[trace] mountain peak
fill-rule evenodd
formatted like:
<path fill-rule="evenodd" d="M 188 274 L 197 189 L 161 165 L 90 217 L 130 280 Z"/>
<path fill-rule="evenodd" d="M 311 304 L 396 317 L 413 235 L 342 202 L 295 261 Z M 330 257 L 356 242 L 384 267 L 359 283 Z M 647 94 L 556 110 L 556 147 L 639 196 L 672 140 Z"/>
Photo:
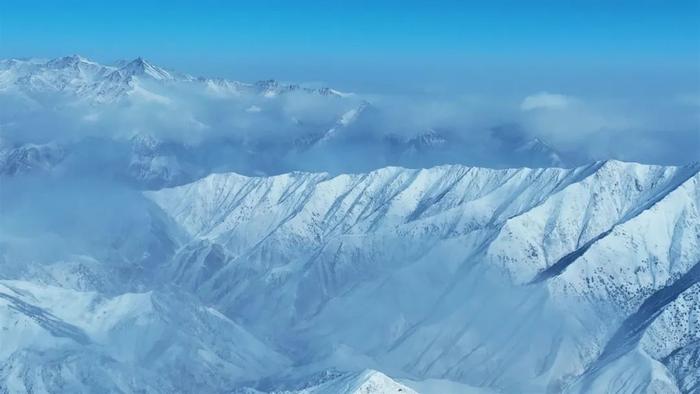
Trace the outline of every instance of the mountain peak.
<path fill-rule="evenodd" d="M 137 76 L 142 76 L 149 77 L 156 80 L 171 80 L 175 78 L 167 71 L 159 67 L 152 64 L 141 57 L 138 57 L 121 67 L 118 71 L 121 75 L 126 77 Z"/>
<path fill-rule="evenodd" d="M 143 71 L 144 70 L 148 67 L 152 65 L 151 64 L 141 57 L 137 57 L 124 65 L 124 66 L 121 67 L 124 69 L 129 68 L 127 69 L 139 70 Z"/>
<path fill-rule="evenodd" d="M 437 147 L 442 146 L 448 142 L 447 138 L 433 128 L 428 128 L 425 132 L 414 137 L 409 140 L 409 144 L 413 145 L 415 148 L 420 149 Z"/>
<path fill-rule="evenodd" d="M 72 54 L 74 55 L 65 56 L 57 58 L 51 60 L 46 64 L 50 67 L 57 68 L 64 68 L 73 66 L 77 65 L 81 63 L 92 64 L 97 64 L 82 56 L 77 54 Z"/>
<path fill-rule="evenodd" d="M 88 59 L 78 54 L 74 54 L 63 57 L 62 59 L 64 59 L 76 62 L 84 61 L 88 61 Z"/>

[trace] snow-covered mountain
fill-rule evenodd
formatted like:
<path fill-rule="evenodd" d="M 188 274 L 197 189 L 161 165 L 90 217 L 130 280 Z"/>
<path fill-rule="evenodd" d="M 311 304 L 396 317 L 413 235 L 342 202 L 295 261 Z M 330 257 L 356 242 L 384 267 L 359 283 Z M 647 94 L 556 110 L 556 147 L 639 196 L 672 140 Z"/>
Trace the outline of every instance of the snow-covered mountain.
<path fill-rule="evenodd" d="M 0 286 L 0 322 L 3 328 L 3 340 L 0 349 L 0 385 L 11 392 L 116 392 L 120 391 L 179 392 L 212 391 L 244 379 L 252 379 L 285 368 L 288 363 L 283 356 L 269 349 L 230 319 L 211 309 L 193 302 L 189 296 L 155 292 L 127 293 L 110 298 L 93 292 L 83 292 L 19 281 L 1 281 Z"/>
<path fill-rule="evenodd" d="M 82 160 L 95 154 L 84 151 L 120 147 L 118 163 L 111 166 L 117 176 L 149 189 L 184 184 L 213 172 L 236 172 L 249 175 L 286 173 L 292 171 L 365 172 L 388 166 L 425 167 L 448 163 L 497 167 L 571 167 L 583 161 L 564 154 L 522 130 L 509 129 L 507 133 L 472 130 L 466 125 L 448 127 L 416 126 L 394 118 L 386 110 L 390 103 L 357 94 L 343 93 L 327 87 L 320 88 L 268 80 L 250 83 L 223 79 L 197 77 L 158 66 L 142 58 L 105 65 L 76 55 L 52 59 L 0 59 L 0 129 L 9 147 L 56 144 L 70 160 Z M 3 166 L 17 168 L 26 166 L 13 153 Z M 147 140 L 154 142 L 149 150 L 142 149 L 141 142 Z M 57 160 L 49 160 L 42 169 L 58 164 Z M 474 140 L 468 136 L 482 134 L 488 137 Z M 88 167 L 96 167 L 95 163 L 82 163 Z"/>
<path fill-rule="evenodd" d="M 196 77 L 160 67 L 141 58 L 104 65 L 76 55 L 54 59 L 0 60 L 0 392 L 11 392 L 354 393 L 695 393 L 700 386 L 700 164 L 672 167 L 607 160 L 583 162 L 586 153 L 565 153 L 513 123 L 478 131 L 452 129 L 449 122 L 407 122 L 385 114 L 392 106 L 354 94 L 268 80 L 252 83 Z"/>
<path fill-rule="evenodd" d="M 50 171 L 52 168 L 63 160 L 66 154 L 62 147 L 56 144 L 24 144 L 17 146 L 6 144 L 0 138 L 0 176 L 9 176 L 38 171 Z"/>
<path fill-rule="evenodd" d="M 211 90 L 221 94 L 239 94 L 243 93 L 256 94 L 269 97 L 295 91 L 321 95 L 342 97 L 346 94 L 327 88 L 313 89 L 294 84 L 283 84 L 273 80 L 260 81 L 252 84 L 220 79 L 199 78 L 186 74 L 164 69 L 139 57 L 130 61 L 119 62 L 115 65 L 103 65 L 78 55 L 73 55 L 49 60 L 35 59 L 10 59 L 0 60 L 0 91 L 8 91 L 15 90 L 33 96 L 49 93 L 60 93 L 85 101 L 96 103 L 107 103 L 122 100 L 134 95 L 153 98 L 164 98 L 160 91 L 163 85 L 193 85 L 198 88 Z"/>
<path fill-rule="evenodd" d="M 79 204 L 92 203 L 116 214 L 101 216 L 86 230 L 26 229 L 19 220 L 21 202 L 3 203 L 7 226 L 0 234 L 0 326 L 0 385 L 13 392 L 83 390 L 101 387 L 103 391 L 192 392 L 296 393 L 593 392 L 697 392 L 698 372 L 700 249 L 700 166 L 666 167 L 604 160 L 576 168 L 498 169 L 449 165 L 425 169 L 389 167 L 366 173 L 340 174 L 296 172 L 255 178 L 232 173 L 211 174 L 186 185 L 107 198 L 113 192 L 81 197 Z M 41 253 L 35 248 L 50 240 L 51 253 Z"/>

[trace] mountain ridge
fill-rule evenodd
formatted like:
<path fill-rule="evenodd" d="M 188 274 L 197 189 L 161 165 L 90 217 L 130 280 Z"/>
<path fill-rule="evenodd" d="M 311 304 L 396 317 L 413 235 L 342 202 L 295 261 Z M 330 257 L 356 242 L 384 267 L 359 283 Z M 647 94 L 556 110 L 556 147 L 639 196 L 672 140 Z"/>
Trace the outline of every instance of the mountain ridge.
<path fill-rule="evenodd" d="M 700 258 L 700 166 L 657 166 L 607 160 L 572 169 L 546 168 L 493 169 L 450 164 L 424 169 L 389 167 L 366 173 L 346 174 L 295 172 L 272 176 L 248 176 L 232 173 L 211 174 L 186 185 L 138 192 L 145 210 L 118 214 L 119 224 L 78 252 L 69 234 L 58 235 L 70 254 L 23 258 L 35 235 L 1 239 L 0 313 L 7 313 L 0 321 L 17 339 L 31 330 L 41 341 L 13 341 L 14 347 L 0 344 L 3 383 L 11 387 L 49 387 L 55 381 L 75 388 L 101 381 L 109 387 L 133 387 L 121 377 L 148 355 L 159 362 L 138 375 L 137 383 L 152 392 L 207 381 L 198 388 L 209 393 L 233 388 L 249 393 L 342 392 L 341 386 L 381 394 L 407 388 L 452 387 L 487 392 L 562 392 L 658 390 L 664 392 L 690 392 L 698 379 L 693 346 L 700 338 L 693 322 L 699 319 L 697 262 Z M 167 345 L 147 340 L 137 349 L 117 345 L 122 338 L 151 338 L 162 329 L 173 335 Z M 183 352 L 193 360 L 193 373 L 178 377 L 157 369 L 183 366 L 170 356 Z M 562 258 L 582 248 L 575 259 L 557 274 L 535 281 Z M 249 371 L 239 358 L 263 355 L 263 362 L 278 369 Z M 634 337 L 633 346 L 617 347 L 620 357 L 608 357 L 617 338 Z M 86 381 L 59 377 L 62 369 L 81 371 Z M 637 368 L 632 380 L 619 377 L 632 364 Z M 224 326 L 239 334 L 233 339 L 218 331 Z M 38 379 L 40 369 L 57 380 Z M 653 300 L 672 290 L 662 303 Z M 69 348 L 71 359 L 59 357 Z M 206 364 L 219 372 L 203 372 Z M 43 359 L 37 345 L 46 346 Z M 111 362 L 94 362 L 106 355 Z M 102 194 L 94 201 L 107 202 Z"/>
<path fill-rule="evenodd" d="M 107 103 L 122 100 L 126 94 L 138 88 L 138 82 L 134 78 L 161 82 L 200 84 L 209 85 L 230 93 L 245 91 L 269 97 L 295 91 L 330 96 L 342 97 L 348 95 L 329 88 L 308 88 L 293 84 L 284 85 L 274 80 L 266 80 L 253 83 L 246 83 L 224 79 L 215 79 L 196 77 L 187 74 L 173 72 L 155 65 L 140 57 L 116 66 L 104 65 L 79 55 L 71 55 L 47 60 L 31 58 L 25 59 L 5 59 L 0 61 L 0 88 L 8 89 L 13 85 L 28 92 L 45 90 L 70 93 L 97 103 Z M 60 73 L 56 75 L 49 75 L 48 69 Z"/>
<path fill-rule="evenodd" d="M 209 242 L 220 244 L 227 250 L 234 255 L 239 255 L 232 261 L 258 260 L 257 253 L 270 253 L 262 251 L 268 249 L 263 245 L 269 243 L 274 244 L 277 251 L 288 249 L 284 245 L 285 242 L 290 242 L 294 245 L 306 244 L 307 245 L 316 243 L 315 239 L 321 239 L 326 246 L 319 246 L 316 253 L 312 251 L 317 247 L 313 247 L 307 252 L 301 251 L 302 255 L 308 253 L 313 256 L 313 260 L 317 260 L 321 267 L 325 267 L 326 264 L 336 264 L 335 268 L 331 268 L 333 265 L 321 269 L 330 269 L 331 271 L 322 274 L 323 270 L 317 273 L 319 279 L 324 285 L 318 289 L 323 293 L 328 294 L 329 299 L 309 308 L 308 306 L 303 306 L 297 302 L 297 313 L 308 313 L 307 318 L 323 320 L 322 315 L 330 312 L 321 312 L 334 302 L 335 297 L 337 297 L 353 288 L 352 286 L 347 288 L 341 284 L 344 280 L 343 275 L 348 275 L 349 273 L 342 274 L 338 271 L 342 260 L 332 263 L 336 259 L 332 256 L 337 253 L 343 253 L 340 255 L 353 255 L 356 261 L 365 261 L 369 262 L 378 259 L 377 262 L 382 261 L 387 259 L 391 261 L 406 259 L 413 261 L 416 257 L 411 257 L 410 251 L 411 247 L 407 247 L 406 242 L 411 242 L 411 232 L 408 232 L 410 227 L 415 227 L 430 226 L 421 231 L 428 231 L 427 228 L 440 228 L 436 219 L 440 217 L 448 214 L 448 212 L 456 212 L 455 208 L 462 212 L 458 215 L 464 217 L 465 213 L 470 212 L 464 208 L 458 208 L 452 207 L 451 200 L 455 202 L 460 200 L 452 200 L 455 196 L 455 190 L 460 190 L 459 185 L 461 181 L 463 185 L 473 184 L 473 181 L 466 180 L 464 176 L 470 176 L 468 171 L 470 170 L 474 172 L 471 176 L 476 177 L 474 180 L 483 178 L 483 175 L 489 174 L 489 170 L 485 170 L 482 174 L 477 175 L 480 169 L 474 169 L 457 166 L 442 166 L 427 170 L 405 170 L 393 168 L 388 168 L 364 175 L 361 175 L 354 181 L 351 176 L 340 175 L 342 176 L 328 178 L 327 174 L 318 174 L 312 178 L 308 178 L 308 174 L 292 174 L 276 177 L 269 186 L 264 186 L 268 178 L 254 178 L 242 177 L 235 175 L 213 175 L 202 180 L 198 184 L 205 188 L 200 191 L 196 191 L 190 186 L 186 186 L 172 189 L 173 194 L 178 189 L 182 190 L 188 197 L 184 200 L 200 201 L 200 197 L 193 197 L 199 195 L 207 195 L 212 194 L 208 191 L 212 186 L 214 191 L 222 187 L 222 190 L 231 189 L 235 190 L 238 189 L 244 190 L 244 194 L 233 197 L 233 201 L 240 199 L 243 201 L 255 201 L 257 195 L 267 188 L 274 184 L 281 185 L 288 184 L 282 188 L 285 189 L 296 190 L 286 197 L 284 194 L 280 195 L 280 203 L 289 199 L 295 200 L 299 199 L 299 202 L 304 208 L 289 206 L 287 213 L 282 215 L 283 219 L 279 222 L 271 223 L 265 226 L 270 230 L 253 230 L 253 228 L 245 227 L 237 228 L 249 222 L 253 222 L 260 223 L 263 216 L 257 219 L 253 216 L 249 218 L 240 214 L 247 215 L 245 212 L 257 212 L 258 215 L 264 215 L 264 212 L 269 209 L 265 204 L 261 205 L 253 205 L 237 213 L 232 212 L 223 216 L 217 214 L 215 219 L 206 219 L 208 216 L 204 212 L 193 214 L 193 217 L 204 219 L 198 225 L 186 216 L 182 216 L 184 212 L 188 212 L 188 208 L 181 206 L 175 208 L 175 206 L 170 206 L 168 200 L 164 200 L 160 199 L 159 195 L 167 196 L 171 191 L 154 192 L 151 196 L 157 197 L 156 202 L 167 211 L 171 212 L 175 220 L 183 224 L 186 228 L 190 228 L 189 233 L 200 239 L 205 239 Z M 485 269 L 484 273 L 494 269 L 501 274 L 483 274 L 488 275 L 505 275 L 510 278 L 516 288 L 520 289 L 521 284 L 526 282 L 534 276 L 531 275 L 536 275 L 536 271 L 527 275 L 525 280 L 518 279 L 522 274 L 528 270 L 526 262 L 528 259 L 521 258 L 511 260 L 515 255 L 511 255 L 513 252 L 513 245 L 519 245 L 510 239 L 502 244 L 509 249 L 500 249 L 500 243 L 499 238 L 513 229 L 509 230 L 505 230 L 510 222 L 519 217 L 530 217 L 536 212 L 551 204 L 552 198 L 560 193 L 567 193 L 566 191 L 572 187 L 577 188 L 585 182 L 592 184 L 600 183 L 602 179 L 609 179 L 614 181 L 617 177 L 623 174 L 628 177 L 625 183 L 630 183 L 640 182 L 640 186 L 643 191 L 642 195 L 654 195 L 653 188 L 659 188 L 663 191 L 664 183 L 659 180 L 668 179 L 673 179 L 674 171 L 682 171 L 685 167 L 679 167 L 669 168 L 657 166 L 644 166 L 614 161 L 599 162 L 593 167 L 593 171 L 586 169 L 589 167 L 580 168 L 576 171 L 559 170 L 555 171 L 549 170 L 532 170 L 523 172 L 524 170 L 517 171 L 503 170 L 497 170 L 493 172 L 504 175 L 504 181 L 500 180 L 491 187 L 485 188 L 483 197 L 479 194 L 474 195 L 475 201 L 483 200 L 484 197 L 491 195 L 500 189 L 503 190 L 504 195 L 511 199 L 515 196 L 512 192 L 519 189 L 517 182 L 509 185 L 517 179 L 523 185 L 539 178 L 540 182 L 544 182 L 544 178 L 543 174 L 548 174 L 552 175 L 557 174 L 555 178 L 549 179 L 544 183 L 538 186 L 535 182 L 534 186 L 530 186 L 517 193 L 521 196 L 509 201 L 510 207 L 501 205 L 501 208 L 495 210 L 496 214 L 494 222 L 494 218 L 487 218 L 479 219 L 475 217 L 465 223 L 467 232 L 462 236 L 458 235 L 461 231 L 454 232 L 460 227 L 459 221 L 454 222 L 452 218 L 452 222 L 447 228 L 450 232 L 439 232 L 435 234 L 438 244 L 446 242 L 451 242 L 450 239 L 460 239 L 466 236 L 465 240 L 473 239 L 468 242 L 475 242 L 476 249 L 475 250 L 476 255 L 467 258 L 467 262 L 471 260 L 475 265 L 479 261 L 481 261 L 479 270 Z M 348 206 L 349 211 L 344 211 L 345 207 L 340 209 L 344 210 L 330 216 L 332 211 L 324 212 L 325 208 L 321 208 L 316 201 L 315 194 L 319 192 L 323 194 L 334 190 L 335 186 L 331 187 L 330 184 L 339 185 L 344 184 L 343 188 L 352 186 L 352 188 L 360 188 L 363 194 L 367 193 L 371 195 L 377 191 L 388 189 L 397 191 L 395 192 L 381 192 L 388 199 L 374 197 L 370 206 L 361 209 L 353 214 L 352 204 Z M 430 191 L 431 187 L 424 189 L 428 194 L 424 195 L 421 199 L 411 203 L 410 205 L 400 208 L 402 213 L 396 213 L 397 217 L 401 217 L 405 218 L 411 216 L 411 212 L 415 212 L 415 207 L 420 205 L 421 201 L 433 201 L 433 204 L 444 206 L 430 215 L 430 211 L 436 209 L 435 206 L 422 209 L 420 214 L 414 215 L 414 219 L 410 221 L 395 221 L 391 219 L 394 214 L 391 213 L 394 208 L 399 209 L 399 206 L 395 205 L 400 201 L 405 201 L 402 195 L 410 196 L 414 188 L 418 187 L 423 182 L 421 178 L 432 172 L 434 174 L 440 173 L 441 170 L 443 175 L 450 177 L 443 180 L 438 180 L 441 178 L 436 178 L 430 182 L 439 182 L 434 184 L 450 185 L 446 190 L 436 189 Z M 437 318 L 437 316 L 429 317 L 428 320 L 418 320 L 414 329 L 405 331 L 401 339 L 394 340 L 392 346 L 388 349 L 381 351 L 400 354 L 399 349 L 410 349 L 416 345 L 414 342 L 421 332 L 425 330 L 425 325 L 432 320 Z M 563 281 L 562 277 L 557 277 L 559 278 L 551 283 L 548 281 L 536 286 L 539 290 L 553 286 L 550 291 L 557 293 L 566 288 L 575 289 L 576 293 L 586 294 L 588 291 L 585 286 L 580 288 L 571 288 L 570 280 Z M 247 254 L 251 252 L 242 253 L 238 250 L 243 246 L 237 242 L 232 244 L 226 239 L 238 239 L 239 236 L 233 234 L 251 234 L 255 240 L 260 237 L 262 244 L 258 243 L 250 245 L 252 254 Z M 686 190 L 693 190 L 687 188 L 691 185 L 697 185 L 698 181 L 698 170 L 695 165 L 685 169 L 690 171 L 693 175 L 683 178 L 687 179 L 681 183 Z M 315 216 L 327 223 L 323 225 L 331 229 L 329 234 L 320 233 L 313 235 L 316 230 L 313 230 L 314 226 L 310 227 L 308 226 L 315 222 L 311 219 Z M 527 190 L 531 187 L 536 190 L 548 184 L 547 189 L 550 190 L 548 198 L 540 198 L 535 195 L 529 196 Z M 398 251 L 402 248 L 395 249 L 392 245 L 391 249 L 396 255 L 386 255 L 381 250 L 381 244 L 387 247 L 398 241 L 409 253 Z M 437 302 L 445 302 L 454 296 L 447 295 L 456 291 L 461 291 L 459 287 L 449 286 L 445 288 L 445 292 L 443 296 L 436 298 L 436 300 L 445 300 Z M 370 266 L 363 265 L 364 269 L 370 269 L 370 273 L 356 277 L 362 283 L 367 280 L 373 275 L 380 274 L 384 271 L 382 270 L 371 269 Z M 228 199 L 221 201 L 212 202 L 216 212 L 229 212 L 229 208 L 226 208 Z M 352 197 L 354 193 L 350 192 L 345 192 L 340 189 L 332 193 L 339 195 L 342 199 L 351 201 L 355 198 L 360 196 L 355 194 L 356 197 Z M 365 241 L 358 241 L 363 243 L 361 250 L 358 246 L 352 246 L 346 251 L 343 250 L 349 246 L 345 245 L 352 240 L 352 237 L 359 237 Z M 634 220 L 641 215 L 648 218 L 648 209 L 639 209 L 635 216 L 628 218 L 627 221 Z M 420 241 L 422 254 L 429 253 L 432 248 L 427 246 L 431 243 L 426 243 L 427 239 Z M 280 192 L 273 192 L 274 188 L 263 194 L 274 193 L 267 196 L 265 201 L 272 203 L 276 199 L 275 195 Z M 502 229 L 492 234 L 489 226 L 493 223 L 499 223 L 503 223 L 498 226 Z M 315 265 L 310 262 L 306 262 L 303 269 L 311 269 L 310 273 L 316 271 Z M 419 358 L 414 365 L 408 370 L 419 371 L 422 362 Z M 394 228 L 400 229 L 405 226 L 409 226 L 404 230 L 399 231 L 400 236 L 392 236 L 390 235 Z M 275 268 L 275 266 L 269 267 L 263 266 L 259 268 L 265 271 L 269 269 L 273 271 L 282 269 L 285 265 Z M 237 223 L 234 228 L 228 227 L 229 220 L 225 217 L 229 215 L 236 218 L 231 224 Z M 697 251 L 690 242 L 687 251 L 690 255 L 697 254 Z M 595 251 L 597 253 L 598 247 L 593 247 L 581 254 L 586 256 Z M 375 233 L 379 235 L 375 236 L 382 240 L 376 245 L 372 240 L 373 236 L 369 235 Z M 306 283 L 302 280 L 299 284 L 304 288 L 305 286 L 318 287 L 310 282 Z M 663 195 L 668 196 L 672 194 L 678 194 L 679 190 L 677 188 L 671 190 Z M 582 358 L 580 362 L 586 364 L 589 356 L 582 352 Z M 605 204 L 613 208 L 618 202 L 611 200 Z M 575 234 L 579 241 L 577 242 L 585 242 L 587 238 L 582 238 L 580 234 Z M 626 210 L 618 208 L 615 209 L 620 209 L 618 215 L 624 218 Z M 433 368 L 429 365 L 438 365 L 434 362 L 423 366 L 429 371 Z M 308 193 L 299 189 L 305 189 L 310 190 L 309 187 L 318 191 Z M 518 247 L 514 250 L 521 251 L 522 250 L 527 251 L 529 247 Z M 276 292 L 271 289 L 266 291 L 260 290 L 255 294 L 264 294 L 268 291 Z M 696 200 L 694 211 L 693 217 L 697 217 L 697 202 Z M 699 230 L 697 225 L 693 226 L 691 224 L 692 231 L 696 232 Z M 202 291 L 206 291 L 207 286 L 202 287 L 201 282 L 198 288 Z M 481 222 L 481 230 L 479 227 L 473 228 L 474 224 Z M 428 373 L 427 377 L 446 377 L 443 375 L 436 375 L 432 376 Z M 346 261 L 341 264 L 357 265 L 357 263 L 350 263 L 350 261 Z M 202 227 L 206 223 L 214 223 L 214 227 L 208 227 L 209 225 Z M 624 233 L 611 235 L 616 238 L 624 235 Z M 274 279 L 275 284 L 279 280 L 287 280 L 283 276 L 279 279 Z M 308 218 L 308 219 L 298 219 L 297 215 L 301 215 Z M 318 186 L 308 186 L 307 180 Z M 524 236 L 529 233 L 519 231 L 520 236 Z M 663 197 L 658 201 L 668 201 L 667 197 Z M 334 216 L 337 216 L 340 222 L 335 223 Z M 459 281 L 467 278 L 460 278 L 466 271 L 462 274 L 458 275 Z M 592 303 L 591 307 L 598 308 L 597 303 Z M 217 298 L 225 293 L 216 292 Z M 565 276 L 570 276 L 572 271 L 568 270 Z M 317 207 L 322 209 L 315 214 L 316 208 L 311 207 Z M 226 269 L 218 274 L 214 274 L 215 277 L 224 273 Z M 304 235 L 307 230 L 313 231 L 310 234 Z M 430 195 L 437 196 L 443 196 L 438 198 L 431 198 Z M 596 232 L 590 232 L 589 238 L 593 236 Z M 639 204 L 645 203 L 642 196 Z M 483 207 L 483 211 L 488 212 L 489 208 Z M 222 306 L 226 311 L 227 306 L 225 302 Z M 448 303 L 449 308 L 454 308 L 454 305 Z M 502 253 L 508 253 L 508 259 L 502 259 L 507 256 Z M 622 301 L 614 301 L 608 306 L 612 306 L 616 302 Z M 337 278 L 333 280 L 334 275 L 341 275 Z M 405 358 L 408 354 L 399 357 L 399 359 Z M 371 184 L 378 182 L 376 188 Z M 482 212 L 482 207 L 478 207 L 477 210 Z M 658 204 L 652 204 L 652 207 L 658 207 Z M 387 267 L 387 272 L 391 272 L 391 268 Z M 568 183 L 561 181 L 568 178 Z M 462 204 L 465 207 L 472 203 L 468 203 L 466 206 L 464 202 Z M 489 266 L 483 266 L 484 263 L 489 263 Z M 212 195 L 220 195 L 217 191 Z M 295 240 L 298 235 L 302 239 Z M 312 220 L 312 221 L 305 224 L 306 220 Z M 466 383 L 474 384 L 475 382 L 471 381 Z M 697 193 L 693 199 L 697 200 Z M 623 201 L 631 197 L 626 196 Z M 365 182 L 370 182 L 365 185 L 361 185 Z M 332 205 L 340 204 L 338 201 Z M 229 272 L 225 275 L 230 275 L 233 273 Z M 570 296 L 567 296 L 562 299 L 565 300 Z M 328 187 L 322 186 L 328 183 Z M 494 185 L 497 189 L 491 189 Z M 259 188 L 263 188 L 259 191 L 255 191 Z M 179 191 L 174 195 L 180 195 Z M 635 204 L 634 200 L 628 200 Z M 374 219 L 375 215 L 381 215 Z M 485 233 L 479 236 L 479 232 Z M 560 364 L 560 368 L 566 364 Z M 373 256 L 374 252 L 379 255 Z M 334 237 L 329 235 L 335 233 Z M 537 308 L 534 304 L 531 307 Z M 546 312 L 549 313 L 559 313 L 557 312 Z M 569 339 L 574 340 L 575 336 Z M 628 209 L 635 210 L 634 207 Z M 612 216 L 610 220 L 615 220 Z M 602 223 L 600 225 L 604 226 L 606 224 Z M 384 232 L 389 230 L 389 234 Z M 280 239 L 281 234 L 285 234 Z M 592 343 L 597 343 L 594 339 Z M 522 200 L 519 204 L 518 199 Z M 477 219 L 476 223 L 472 220 Z M 291 269 L 300 269 L 298 268 L 288 268 Z M 298 288 L 297 292 L 302 291 Z M 506 193 L 505 190 L 511 190 Z M 297 234 L 296 231 L 302 231 Z M 441 238 L 447 235 L 447 238 Z M 532 237 L 531 234 L 526 237 Z M 325 275 L 331 275 L 329 278 Z M 686 235 L 691 237 L 692 240 L 692 235 Z M 177 201 L 181 201 L 179 197 Z M 288 205 L 285 201 L 284 205 Z M 523 206 L 524 202 L 528 202 Z M 652 208 L 656 210 L 660 208 Z M 439 318 L 444 320 L 444 317 Z M 436 230 L 429 230 L 432 232 Z M 512 252 L 505 252 L 509 250 Z M 378 256 L 385 256 L 384 258 Z"/>
<path fill-rule="evenodd" d="M 227 392 L 281 394 L 487 393 L 534 392 L 559 393 L 695 393 L 700 377 L 700 162 L 671 166 L 611 160 L 583 160 L 584 155 L 565 154 L 515 123 L 489 128 L 477 136 L 433 122 L 389 124 L 379 102 L 334 90 L 266 80 L 251 83 L 196 77 L 160 67 L 141 58 L 106 66 L 73 54 L 51 60 L 0 60 L 0 97 L 3 101 L 0 165 L 0 387 L 10 392 Z"/>

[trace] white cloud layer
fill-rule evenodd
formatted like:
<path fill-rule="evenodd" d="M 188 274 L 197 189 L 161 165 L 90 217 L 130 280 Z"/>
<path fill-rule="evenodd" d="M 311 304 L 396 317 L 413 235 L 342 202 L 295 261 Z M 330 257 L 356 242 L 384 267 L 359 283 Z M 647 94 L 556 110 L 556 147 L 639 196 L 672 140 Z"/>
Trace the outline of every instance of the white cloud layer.
<path fill-rule="evenodd" d="M 541 92 L 526 97 L 522 102 L 520 108 L 524 111 L 528 111 L 540 109 L 560 109 L 567 108 L 571 103 L 573 101 L 571 97 L 560 94 L 556 94 L 545 92 Z"/>

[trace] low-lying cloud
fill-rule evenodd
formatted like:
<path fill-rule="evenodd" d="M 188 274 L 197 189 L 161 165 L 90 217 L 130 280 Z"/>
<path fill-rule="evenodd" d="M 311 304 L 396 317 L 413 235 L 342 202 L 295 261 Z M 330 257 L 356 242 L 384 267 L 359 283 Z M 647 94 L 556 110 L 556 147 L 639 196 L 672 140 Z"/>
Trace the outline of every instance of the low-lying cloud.
<path fill-rule="evenodd" d="M 210 149 L 217 162 L 216 168 L 235 170 L 248 161 L 245 171 L 262 173 L 299 169 L 362 170 L 381 165 L 431 165 L 445 163 L 459 163 L 490 166 L 517 165 L 501 147 L 503 141 L 495 139 L 493 130 L 509 126 L 516 142 L 537 138 L 575 159 L 572 163 L 611 158 L 650 163 L 681 164 L 699 159 L 700 143 L 699 109 L 692 94 L 666 98 L 613 98 L 581 97 L 563 92 L 535 92 L 524 97 L 507 97 L 476 95 L 411 96 L 370 95 L 328 96 L 302 91 L 289 92 L 270 97 L 256 94 L 235 94 L 212 91 L 197 84 L 145 85 L 125 100 L 104 104 L 89 102 L 77 98 L 17 96 L 7 92 L 0 93 L 2 137 L 15 143 L 40 143 L 55 141 L 65 144 L 74 144 L 87 138 L 109 140 L 126 143 L 135 136 L 143 135 L 192 148 Z M 461 142 L 465 149 L 437 151 L 426 161 L 395 162 L 390 156 L 368 160 L 367 155 L 386 155 L 374 147 L 379 140 L 390 138 L 409 139 L 432 131 Z M 362 105 L 366 99 L 371 105 L 341 137 L 346 142 L 324 152 L 301 152 L 285 159 L 274 147 L 325 133 L 337 126 L 342 117 Z M 213 149 L 220 141 L 236 146 L 217 153 Z M 220 165 L 227 161 L 240 163 L 232 168 Z M 354 161 L 371 165 L 353 165 Z M 256 169 L 256 159 L 263 163 Z"/>
<path fill-rule="evenodd" d="M 560 94 L 555 94 L 544 92 L 531 95 L 524 98 L 520 106 L 523 111 L 528 111 L 540 109 L 562 109 L 567 108 L 570 104 L 573 98 Z"/>

